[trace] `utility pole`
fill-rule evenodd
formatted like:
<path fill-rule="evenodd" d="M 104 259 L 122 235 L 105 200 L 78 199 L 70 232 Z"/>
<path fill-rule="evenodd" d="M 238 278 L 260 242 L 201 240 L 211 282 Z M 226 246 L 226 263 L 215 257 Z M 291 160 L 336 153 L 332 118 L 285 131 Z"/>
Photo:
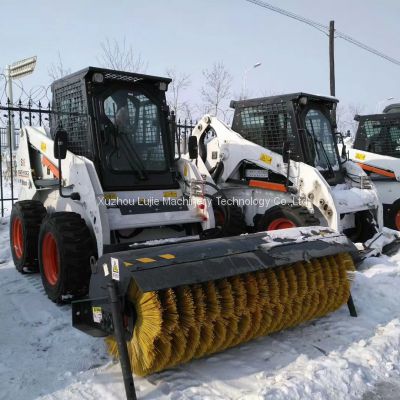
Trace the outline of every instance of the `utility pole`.
<path fill-rule="evenodd" d="M 330 95 L 334 97 L 335 97 L 336 93 L 335 88 L 335 67 L 334 48 L 335 32 L 334 21 L 332 20 L 329 25 L 329 54 L 330 76 Z M 332 116 L 335 124 L 336 126 L 336 104 L 335 104 L 332 111 Z"/>

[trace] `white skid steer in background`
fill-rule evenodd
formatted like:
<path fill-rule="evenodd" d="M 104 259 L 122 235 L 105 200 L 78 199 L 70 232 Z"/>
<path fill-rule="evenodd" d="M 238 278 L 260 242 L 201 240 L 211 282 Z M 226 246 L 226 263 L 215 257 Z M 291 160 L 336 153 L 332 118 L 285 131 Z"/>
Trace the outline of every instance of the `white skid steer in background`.
<path fill-rule="evenodd" d="M 397 104 L 397 108 L 388 105 L 382 114 L 365 115 L 361 116 L 358 115 L 354 118 L 359 122 L 358 128 L 352 146 L 347 147 L 349 158 L 359 165 L 368 175 L 375 185 L 384 209 L 384 220 L 385 226 L 393 229 L 400 230 L 400 111 Z"/>
<path fill-rule="evenodd" d="M 204 116 L 193 130 L 193 138 L 188 143 L 193 147 L 198 146 L 198 154 L 194 150 L 188 158 L 194 157 L 201 174 L 220 188 L 221 192 L 242 210 L 248 230 L 259 231 L 320 224 L 344 233 L 354 242 L 361 242 L 366 250 L 373 250 L 373 254 L 379 253 L 385 245 L 396 242 L 397 233 L 383 227 L 383 209 L 375 187 L 368 176 L 358 164 L 343 157 L 339 153 L 331 121 L 330 112 L 336 99 L 300 93 L 233 102 L 235 110 L 232 129 L 216 118 L 208 115 Z"/>

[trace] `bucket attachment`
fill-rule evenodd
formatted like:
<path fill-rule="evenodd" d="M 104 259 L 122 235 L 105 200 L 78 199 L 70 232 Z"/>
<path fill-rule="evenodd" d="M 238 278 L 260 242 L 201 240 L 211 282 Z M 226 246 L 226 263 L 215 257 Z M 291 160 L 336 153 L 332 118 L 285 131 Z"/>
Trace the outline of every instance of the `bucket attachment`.
<path fill-rule="evenodd" d="M 332 312 L 348 301 L 350 297 L 350 285 L 354 267 L 353 256 L 358 251 L 345 236 L 328 228 L 309 227 L 251 234 L 233 237 L 149 247 L 104 255 L 99 259 L 91 277 L 89 298 L 73 303 L 73 326 L 93 336 L 108 336 L 107 341 L 111 353 L 117 355 L 117 346 L 113 336 L 115 332 L 107 287 L 112 280 L 116 280 L 124 318 L 124 332 L 132 367 L 135 373 L 142 376 L 229 348 L 257 337 L 271 333 Z"/>

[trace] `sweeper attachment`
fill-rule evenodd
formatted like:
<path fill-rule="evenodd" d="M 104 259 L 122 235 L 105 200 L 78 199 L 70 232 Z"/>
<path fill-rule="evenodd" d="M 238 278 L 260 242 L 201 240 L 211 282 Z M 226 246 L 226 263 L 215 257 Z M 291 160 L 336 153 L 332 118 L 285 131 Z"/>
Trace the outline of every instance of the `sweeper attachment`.
<path fill-rule="evenodd" d="M 203 190 L 212 183 L 206 181 L 196 164 L 174 152 L 179 148 L 169 116 L 165 95 L 170 79 L 89 67 L 52 83 L 53 107 L 49 130 L 25 126 L 21 131 L 17 160 L 20 185 L 19 201 L 14 204 L 10 222 L 10 243 L 16 268 L 21 272 L 40 272 L 45 290 L 51 301 L 60 302 L 73 300 L 73 325 L 91 335 L 108 337 L 109 349 L 114 354 L 119 353 L 128 397 L 134 398 L 131 364 L 136 374 L 145 375 L 237 345 L 253 338 L 297 324 L 333 311 L 349 300 L 354 247 L 345 237 L 328 228 L 300 228 L 275 234 L 257 233 L 239 236 L 241 215 L 224 208 L 229 217 L 221 228 L 216 222 L 217 198 Z"/>
<path fill-rule="evenodd" d="M 93 336 L 109 336 L 107 340 L 110 351 L 114 354 L 124 354 L 125 341 L 127 341 L 129 360 L 136 375 L 146 375 L 238 345 L 254 338 L 268 334 L 332 312 L 347 302 L 352 315 L 356 313 L 350 298 L 350 287 L 354 264 L 352 256 L 356 251 L 355 247 L 346 237 L 327 228 L 309 227 L 258 233 L 235 237 L 196 241 L 143 248 L 105 255 L 100 258 L 92 274 L 88 299 L 73 303 L 73 323 L 75 327 Z M 118 296 L 122 313 L 121 333 L 115 323 L 119 320 L 113 314 L 110 292 Z"/>

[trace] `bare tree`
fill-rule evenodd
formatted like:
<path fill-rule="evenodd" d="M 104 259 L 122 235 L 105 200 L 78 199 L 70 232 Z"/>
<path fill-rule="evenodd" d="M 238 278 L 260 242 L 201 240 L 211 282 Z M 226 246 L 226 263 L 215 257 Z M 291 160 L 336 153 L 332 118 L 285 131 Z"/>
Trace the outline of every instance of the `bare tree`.
<path fill-rule="evenodd" d="M 182 113 L 184 119 L 190 122 L 190 121 L 194 123 L 196 121 L 197 117 L 195 113 L 194 108 L 190 103 L 186 102 L 183 104 L 183 108 Z"/>
<path fill-rule="evenodd" d="M 175 67 L 173 68 L 168 68 L 166 71 L 167 76 L 172 79 L 169 89 L 167 93 L 168 101 L 170 107 L 177 117 L 181 114 L 186 114 L 185 119 L 190 109 L 189 105 L 186 101 L 182 101 L 182 94 L 190 85 L 190 76 L 187 74 L 178 72 Z"/>
<path fill-rule="evenodd" d="M 348 125 L 347 120 L 347 109 L 345 105 L 341 103 L 340 102 L 337 106 L 336 111 L 336 120 L 337 130 L 342 133 L 345 133 Z"/>
<path fill-rule="evenodd" d="M 222 62 L 215 62 L 211 69 L 207 69 L 202 72 L 205 80 L 204 86 L 202 87 L 201 92 L 205 108 L 209 112 L 213 113 L 216 117 L 220 114 L 226 114 L 226 108 L 222 109 L 223 102 L 228 99 L 231 93 L 232 77 Z"/>
<path fill-rule="evenodd" d="M 52 63 L 48 69 L 48 74 L 50 78 L 54 81 L 63 77 L 71 73 L 71 71 L 69 68 L 65 68 L 63 62 L 61 58 L 60 52 L 58 52 L 57 62 Z"/>
<path fill-rule="evenodd" d="M 339 103 L 337 107 L 336 113 L 336 117 L 337 127 L 338 131 L 345 134 L 349 131 L 354 135 L 358 125 L 358 122 L 354 120 L 355 115 L 360 114 L 365 110 L 365 106 L 361 104 L 357 104 L 351 103 L 346 105 Z"/>
<path fill-rule="evenodd" d="M 139 53 L 135 53 L 132 46 L 127 44 L 125 36 L 121 43 L 115 39 L 111 40 L 107 38 L 105 41 L 100 43 L 100 45 L 102 52 L 98 59 L 99 62 L 102 66 L 116 70 L 144 73 L 148 67 L 147 62 L 144 61 Z"/>

